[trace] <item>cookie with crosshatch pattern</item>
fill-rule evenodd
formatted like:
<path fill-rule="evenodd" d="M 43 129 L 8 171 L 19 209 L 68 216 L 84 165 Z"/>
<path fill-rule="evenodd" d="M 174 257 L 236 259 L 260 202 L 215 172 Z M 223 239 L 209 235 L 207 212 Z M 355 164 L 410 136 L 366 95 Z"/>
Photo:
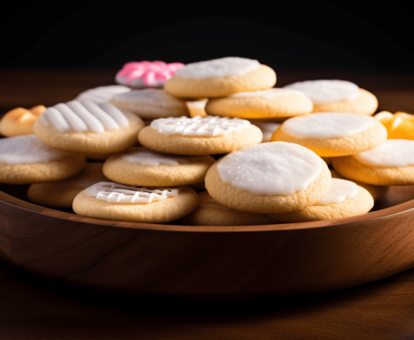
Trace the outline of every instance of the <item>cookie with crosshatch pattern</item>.
<path fill-rule="evenodd" d="M 198 155 L 219 154 L 228 153 L 242 148 L 260 143 L 263 136 L 261 130 L 246 120 L 234 118 L 204 117 L 199 116 L 191 118 L 186 117 L 159 119 L 152 121 L 151 125 L 142 129 L 138 135 L 139 142 L 144 146 L 155 151 L 166 153 L 185 155 Z"/>
<path fill-rule="evenodd" d="M 198 196 L 194 190 L 188 187 L 164 188 L 150 188 L 127 186 L 112 182 L 100 182 L 80 192 L 75 198 L 73 202 L 73 209 L 78 215 L 102 219 L 136 222 L 159 223 L 163 223 L 173 221 L 183 217 L 192 212 L 197 206 L 199 201 Z"/>

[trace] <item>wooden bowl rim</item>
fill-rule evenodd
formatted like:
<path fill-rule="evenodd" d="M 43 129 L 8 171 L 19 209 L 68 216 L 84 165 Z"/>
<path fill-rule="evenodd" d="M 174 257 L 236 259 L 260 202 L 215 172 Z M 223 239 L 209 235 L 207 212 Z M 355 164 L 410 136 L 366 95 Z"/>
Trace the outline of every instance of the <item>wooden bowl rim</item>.
<path fill-rule="evenodd" d="M 301 230 L 342 226 L 359 223 L 364 221 L 385 218 L 390 218 L 396 215 L 409 212 L 414 209 L 414 199 L 394 206 L 365 214 L 351 217 L 311 222 L 306 222 L 283 224 L 255 225 L 245 226 L 193 226 L 165 224 L 158 224 L 117 221 L 85 217 L 74 214 L 36 205 L 0 191 L 0 201 L 13 206 L 42 215 L 50 216 L 50 217 L 83 223 L 132 229 L 155 230 L 177 232 L 247 232 L 263 232 L 276 231 Z"/>

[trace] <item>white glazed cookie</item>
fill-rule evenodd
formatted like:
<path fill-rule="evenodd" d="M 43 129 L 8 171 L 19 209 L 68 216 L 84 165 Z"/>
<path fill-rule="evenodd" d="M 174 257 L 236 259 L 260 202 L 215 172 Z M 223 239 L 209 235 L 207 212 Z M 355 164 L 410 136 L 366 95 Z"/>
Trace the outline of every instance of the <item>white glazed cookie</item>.
<path fill-rule="evenodd" d="M 86 163 L 85 167 L 78 175 L 64 180 L 53 182 L 32 184 L 29 188 L 27 194 L 30 201 L 39 205 L 52 208 L 65 209 L 71 208 L 74 199 L 79 192 L 88 187 L 98 182 L 107 181 L 107 179 L 102 172 L 103 163 Z"/>
<path fill-rule="evenodd" d="M 350 181 L 333 178 L 328 193 L 323 198 L 313 205 L 300 210 L 287 213 L 275 214 L 269 215 L 279 222 L 303 222 L 342 218 L 360 215 L 369 212 L 372 208 L 374 204 L 374 200 L 367 190 Z"/>
<path fill-rule="evenodd" d="M 238 151 L 233 152 L 222 158 L 210 168 L 205 179 L 206 188 L 210 195 L 221 204 L 236 210 L 254 213 L 264 213 L 268 214 L 295 211 L 314 204 L 326 194 L 329 188 L 331 176 L 326 163 L 312 151 L 296 144 L 281 142 L 271 142 L 244 148 Z"/>
<path fill-rule="evenodd" d="M 166 188 L 158 189 L 150 189 L 139 187 L 126 186 L 111 182 L 100 182 L 86 189 L 78 194 L 75 198 L 73 204 L 73 209 L 77 214 L 90 217 L 104 219 L 136 222 L 157 223 L 163 223 L 173 221 L 183 217 L 193 211 L 198 206 L 198 196 L 190 187 L 182 187 L 171 189 Z"/>
<path fill-rule="evenodd" d="M 28 184 L 62 180 L 75 175 L 83 169 L 85 162 L 85 156 L 70 153 L 54 149 L 44 144 L 34 135 L 22 136 L 0 139 L 0 183 L 15 184 Z"/>
<path fill-rule="evenodd" d="M 240 92 L 261 90 L 273 87 L 276 82 L 276 74 L 270 67 L 260 64 L 257 60 L 235 57 L 228 57 L 199 62 L 188 64 L 176 72 L 174 76 L 165 83 L 165 91 L 175 96 L 183 98 L 204 98 L 221 97 Z"/>
<path fill-rule="evenodd" d="M 136 137 L 139 131 L 144 125 L 141 119 L 134 114 L 127 111 L 121 110 L 109 103 L 96 104 L 90 101 L 72 101 L 65 104 L 61 103 L 47 109 L 36 122 L 34 126 L 34 131 L 37 137 L 44 143 L 52 147 L 62 150 L 83 153 L 95 153 L 100 154 L 120 152 L 136 144 Z"/>
<path fill-rule="evenodd" d="M 89 89 L 85 91 L 80 93 L 74 100 L 81 101 L 91 101 L 97 104 L 109 102 L 111 98 L 115 95 L 131 91 L 128 87 L 120 85 L 111 85 L 107 86 L 100 86 L 95 88 Z"/>
<path fill-rule="evenodd" d="M 281 118 L 294 116 L 311 113 L 313 108 L 312 101 L 302 93 L 294 90 L 279 88 L 273 88 L 262 91 L 244 92 L 237 93 L 223 98 L 210 99 L 206 106 L 206 111 L 208 115 L 213 115 L 251 119 Z"/>
<path fill-rule="evenodd" d="M 160 118 L 188 116 L 189 113 L 185 102 L 165 92 L 161 89 L 146 89 L 142 90 L 136 90 L 125 93 L 118 94 L 112 97 L 110 102 L 120 108 L 127 110 L 136 114 L 143 119 L 147 119 L 151 120 Z"/>
<path fill-rule="evenodd" d="M 274 223 L 272 218 L 263 214 L 255 214 L 233 210 L 226 207 L 220 204 L 216 201 L 205 191 L 198 193 L 199 199 L 199 206 L 190 214 L 181 219 L 182 222 L 187 225 L 208 226 L 228 226 L 251 225 L 257 225 L 270 224 Z"/>
<path fill-rule="evenodd" d="M 364 183 L 382 186 L 397 185 L 410 185 L 414 184 L 414 141 L 410 140 L 396 139 L 389 139 L 379 146 L 377 148 L 354 155 L 343 157 L 338 157 L 333 159 L 333 167 L 338 173 L 346 178 Z"/>
<path fill-rule="evenodd" d="M 141 130 L 138 136 L 139 142 L 144 146 L 152 150 L 165 153 L 188 155 L 203 155 L 227 153 L 248 146 L 260 143 L 262 139 L 262 134 L 259 128 L 250 124 L 248 120 L 211 117 L 198 117 L 189 118 L 185 117 L 177 118 L 171 118 L 154 120 L 150 125 Z"/>
<path fill-rule="evenodd" d="M 385 141 L 387 137 L 387 131 L 384 126 L 372 117 L 347 113 L 341 113 L 334 112 L 330 113 L 318 113 L 296 117 L 286 120 L 274 134 L 271 141 L 282 141 L 294 143 L 302 145 L 312 150 L 320 156 L 327 157 L 335 157 L 355 154 L 361 152 L 375 148 Z"/>
<path fill-rule="evenodd" d="M 285 88 L 297 90 L 302 92 L 311 99 L 314 105 L 313 112 L 344 112 L 371 115 L 375 112 L 378 106 L 378 102 L 375 96 L 371 93 L 363 89 L 361 89 L 355 84 L 348 81 L 340 80 L 314 80 L 295 83 L 285 86 Z"/>
<path fill-rule="evenodd" d="M 103 173 L 111 180 L 116 182 L 130 185 L 147 186 L 175 186 L 190 185 L 203 182 L 208 169 L 216 160 L 209 156 L 180 156 L 158 153 L 142 147 L 130 149 L 126 151 L 112 156 L 105 162 Z"/>

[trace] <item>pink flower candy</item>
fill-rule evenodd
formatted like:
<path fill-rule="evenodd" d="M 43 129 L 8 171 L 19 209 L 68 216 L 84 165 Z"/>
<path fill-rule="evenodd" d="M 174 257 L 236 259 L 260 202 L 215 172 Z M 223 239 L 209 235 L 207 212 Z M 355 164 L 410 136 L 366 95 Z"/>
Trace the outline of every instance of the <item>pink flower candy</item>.
<path fill-rule="evenodd" d="M 172 63 L 168 64 L 162 61 L 156 61 L 152 62 L 148 61 L 143 61 L 139 62 L 130 62 L 125 64 L 121 70 L 116 73 L 116 82 L 120 84 L 138 88 L 147 87 L 162 87 L 164 83 L 174 75 L 176 71 L 185 65 L 181 63 Z"/>

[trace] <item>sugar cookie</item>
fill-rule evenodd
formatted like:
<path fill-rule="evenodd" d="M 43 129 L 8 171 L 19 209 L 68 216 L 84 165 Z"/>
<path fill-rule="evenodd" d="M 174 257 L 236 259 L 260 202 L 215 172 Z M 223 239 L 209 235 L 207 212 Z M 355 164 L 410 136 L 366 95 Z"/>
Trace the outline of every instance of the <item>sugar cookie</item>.
<path fill-rule="evenodd" d="M 279 222 L 305 222 L 332 219 L 349 217 L 363 214 L 369 212 L 372 208 L 374 204 L 374 200 L 367 190 L 350 181 L 333 178 L 331 181 L 331 186 L 326 196 L 313 205 L 300 210 L 286 213 L 276 214 L 269 215 Z"/>
<path fill-rule="evenodd" d="M 97 104 L 109 102 L 114 95 L 131 91 L 128 87 L 120 85 L 111 85 L 107 86 L 100 86 L 95 88 L 89 89 L 85 91 L 80 93 L 74 100 L 81 101 L 88 100 L 93 102 Z"/>
<path fill-rule="evenodd" d="M 281 142 L 271 142 L 243 148 L 222 158 L 211 167 L 207 173 L 205 180 L 207 190 L 211 196 L 221 204 L 236 210 L 254 213 L 275 213 L 288 212 L 301 209 L 314 204 L 326 194 L 330 185 L 331 175 L 325 162 L 312 151 L 297 144 Z"/>
<path fill-rule="evenodd" d="M 116 82 L 120 84 L 129 86 L 133 88 L 158 87 L 162 88 L 165 82 L 173 76 L 175 72 L 185 65 L 181 63 L 170 63 L 168 64 L 162 61 L 156 61 L 152 62 L 148 61 L 142 61 L 140 62 L 130 62 L 125 64 L 121 70 L 117 72 L 115 79 Z"/>
<path fill-rule="evenodd" d="M 333 167 L 339 174 L 347 178 L 369 184 L 382 186 L 395 185 L 409 185 L 414 184 L 414 141 L 410 140 L 396 139 L 387 140 L 377 148 L 351 156 L 333 158 Z"/>
<path fill-rule="evenodd" d="M 144 186 L 179 186 L 195 184 L 203 181 L 208 169 L 216 160 L 209 156 L 180 156 L 158 153 L 142 147 L 133 148 L 121 153 L 113 155 L 106 161 L 103 169 L 104 175 L 111 180 L 122 184 Z"/>
<path fill-rule="evenodd" d="M 320 156 L 327 157 L 334 157 L 354 154 L 375 148 L 385 141 L 387 137 L 387 132 L 383 125 L 373 118 L 368 116 L 334 112 L 330 113 L 318 113 L 296 117 L 286 120 L 274 134 L 271 141 L 282 141 L 300 144 L 312 150 Z"/>
<path fill-rule="evenodd" d="M 202 100 L 194 101 L 186 101 L 187 109 L 188 107 L 190 117 L 200 116 L 202 117 L 206 117 L 207 115 L 205 108 L 206 105 L 208 100 L 206 99 Z"/>
<path fill-rule="evenodd" d="M 378 106 L 377 98 L 371 93 L 363 89 L 361 89 L 355 84 L 348 81 L 338 80 L 314 80 L 295 83 L 285 86 L 285 88 L 297 90 L 302 92 L 312 100 L 313 104 L 313 112 L 345 112 L 369 115 L 372 115 L 376 110 Z"/>
<path fill-rule="evenodd" d="M 15 184 L 28 184 L 62 180 L 75 175 L 83 169 L 85 162 L 85 157 L 82 155 L 78 155 L 54 149 L 44 144 L 34 135 L 22 136 L 0 139 L 0 183 Z"/>
<path fill-rule="evenodd" d="M 166 188 L 158 189 L 151 189 L 121 185 L 116 183 L 108 182 L 100 182 L 80 192 L 75 198 L 73 204 L 73 209 L 77 214 L 90 217 L 104 219 L 136 222 L 159 223 L 163 223 L 173 221 L 181 218 L 192 212 L 198 206 L 198 196 L 190 187 L 182 187 L 171 189 Z"/>
<path fill-rule="evenodd" d="M 368 184 L 353 180 L 350 181 L 354 182 L 357 185 L 365 189 L 370 193 L 373 198 L 375 202 L 380 200 L 385 196 L 389 189 L 389 186 L 381 186 Z M 339 173 L 332 169 L 330 169 L 332 178 L 334 178 L 346 180 L 350 180 L 340 175 Z"/>
<path fill-rule="evenodd" d="M 139 131 L 144 125 L 141 119 L 134 114 L 127 111 L 121 110 L 109 103 L 96 104 L 90 101 L 72 101 L 65 104 L 61 103 L 47 109 L 36 122 L 34 126 L 34 131 L 37 137 L 44 143 L 52 147 L 62 150 L 83 153 L 113 153 L 123 151 L 136 144 L 136 137 Z"/>
<path fill-rule="evenodd" d="M 197 155 L 220 154 L 227 153 L 239 149 L 243 147 L 260 143 L 262 139 L 262 134 L 259 128 L 250 124 L 247 120 L 212 117 L 194 117 L 192 118 L 183 117 L 179 118 L 156 119 L 150 125 L 141 130 L 138 136 L 139 142 L 144 146 L 152 150 L 160 152 L 185 155 Z"/>
<path fill-rule="evenodd" d="M 274 222 L 272 218 L 263 214 L 254 214 L 246 212 L 242 212 L 230 209 L 220 204 L 211 197 L 205 190 L 204 192 L 198 193 L 199 199 L 199 206 L 190 214 L 181 219 L 182 222 L 187 225 L 208 226 L 230 226 L 253 225 L 273 224 Z"/>
<path fill-rule="evenodd" d="M 39 205 L 52 208 L 65 209 L 71 208 L 73 201 L 77 194 L 86 188 L 98 182 L 107 181 L 107 179 L 102 172 L 103 163 L 86 163 L 85 167 L 78 175 L 64 180 L 53 182 L 32 184 L 28 189 L 27 194 L 30 201 Z"/>
<path fill-rule="evenodd" d="M 249 119 L 278 118 L 294 116 L 311 113 L 313 108 L 312 101 L 302 93 L 294 90 L 277 88 L 272 88 L 263 91 L 243 92 L 238 93 L 222 98 L 211 99 L 207 102 L 206 109 L 207 114 L 212 115 L 234 117 Z"/>
<path fill-rule="evenodd" d="M 33 134 L 33 125 L 37 118 L 47 109 L 42 105 L 38 105 L 28 110 L 23 108 L 17 108 L 12 110 L 8 112 L 1 118 L 0 123 L 0 134 L 7 137 L 11 137 L 16 136 Z"/>
<path fill-rule="evenodd" d="M 222 58 L 188 64 L 176 72 L 174 76 L 165 83 L 165 91 L 175 96 L 183 98 L 206 98 L 227 96 L 238 92 L 262 90 L 273 87 L 276 82 L 276 74 L 270 67 L 260 64 L 257 60 L 235 57 Z"/>
<path fill-rule="evenodd" d="M 129 92 L 120 94 L 113 96 L 110 102 L 121 109 L 127 110 L 136 114 L 143 119 L 149 119 L 151 120 L 160 118 L 188 116 L 189 114 L 187 107 L 184 101 L 174 97 L 160 89 L 145 89 L 143 90 L 136 90 Z"/>

